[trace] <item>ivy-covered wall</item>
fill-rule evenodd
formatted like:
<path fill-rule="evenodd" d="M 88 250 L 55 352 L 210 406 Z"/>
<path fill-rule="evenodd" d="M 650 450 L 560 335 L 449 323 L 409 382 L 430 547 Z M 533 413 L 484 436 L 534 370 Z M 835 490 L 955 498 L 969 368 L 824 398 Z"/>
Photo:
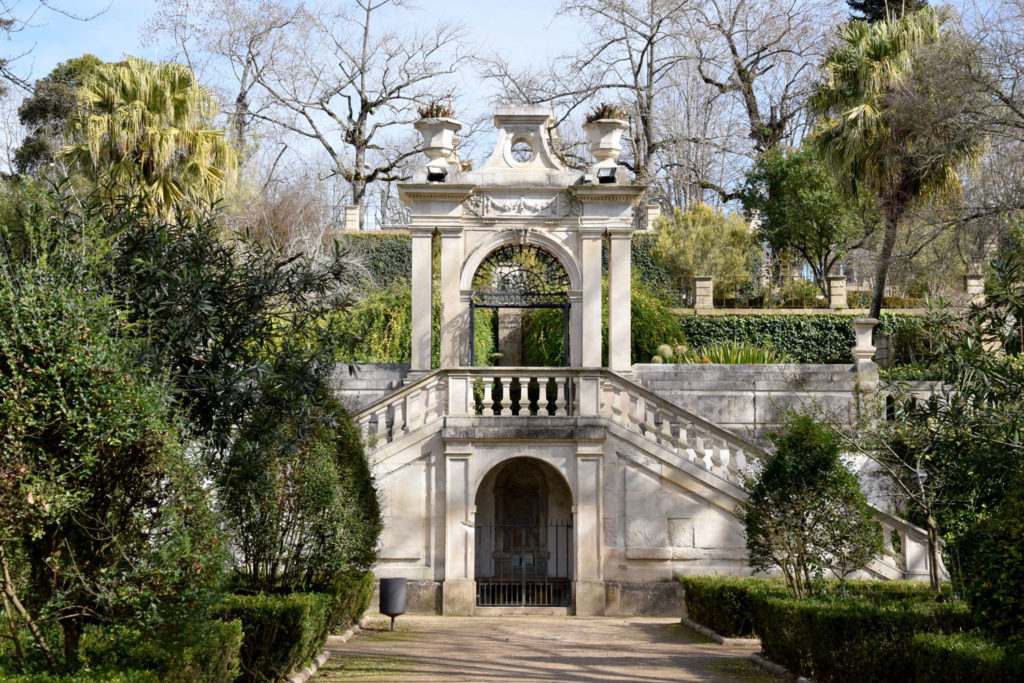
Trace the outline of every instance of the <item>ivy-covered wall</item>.
<path fill-rule="evenodd" d="M 361 256 L 368 273 L 369 283 L 375 287 L 387 287 L 396 281 L 411 280 L 411 236 L 405 233 L 379 232 L 354 232 L 341 234 L 336 237 L 341 247 Z"/>

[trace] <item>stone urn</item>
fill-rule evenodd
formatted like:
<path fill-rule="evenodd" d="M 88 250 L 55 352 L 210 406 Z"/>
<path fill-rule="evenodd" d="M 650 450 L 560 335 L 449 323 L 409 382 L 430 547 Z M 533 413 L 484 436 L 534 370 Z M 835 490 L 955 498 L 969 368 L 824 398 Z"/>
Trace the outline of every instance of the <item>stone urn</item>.
<path fill-rule="evenodd" d="M 621 137 L 628 128 L 628 123 L 620 119 L 597 119 L 583 125 L 583 129 L 590 139 L 590 152 L 597 162 L 596 167 L 614 167 L 622 148 L 621 143 Z"/>
<path fill-rule="evenodd" d="M 429 118 L 421 119 L 413 124 L 415 129 L 420 133 L 423 140 L 424 152 L 428 158 L 428 164 L 447 165 L 454 148 L 454 134 L 461 129 L 462 123 L 452 118 L 443 118 Z"/>

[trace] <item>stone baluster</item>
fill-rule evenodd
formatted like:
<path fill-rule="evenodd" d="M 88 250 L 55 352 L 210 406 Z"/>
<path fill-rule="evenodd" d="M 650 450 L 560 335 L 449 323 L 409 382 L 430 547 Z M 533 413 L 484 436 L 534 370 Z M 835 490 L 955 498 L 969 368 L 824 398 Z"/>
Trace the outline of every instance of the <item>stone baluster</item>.
<path fill-rule="evenodd" d="M 739 447 L 735 447 L 730 450 L 729 467 L 729 480 L 738 484 L 741 480 L 741 476 L 746 470 L 747 465 L 745 452 Z"/>
<path fill-rule="evenodd" d="M 392 432 L 392 440 L 396 439 L 408 432 L 407 418 L 408 416 L 408 395 L 394 402 L 394 418 Z"/>
<path fill-rule="evenodd" d="M 388 405 L 383 405 L 381 409 L 375 412 L 377 420 L 376 429 L 376 439 L 375 443 L 378 445 L 386 443 L 389 441 L 388 436 L 388 426 L 387 422 L 388 412 Z"/>
<path fill-rule="evenodd" d="M 501 416 L 508 416 L 512 415 L 512 400 L 511 396 L 512 378 L 503 376 L 500 379 L 502 386 L 502 397 L 499 404 Z"/>
<path fill-rule="evenodd" d="M 421 388 L 421 389 L 410 394 L 407 400 L 407 427 L 410 432 L 416 429 L 420 426 L 425 423 L 425 412 L 424 408 L 425 396 L 426 390 Z"/>
<path fill-rule="evenodd" d="M 723 453 L 727 456 L 728 454 L 727 447 L 724 441 L 714 436 L 711 443 L 711 471 L 720 476 L 725 476 L 724 461 Z"/>
<path fill-rule="evenodd" d="M 675 450 L 677 445 L 672 434 L 671 417 L 671 411 L 664 408 L 660 409 L 660 431 L 658 437 L 659 443 Z"/>
<path fill-rule="evenodd" d="M 641 421 L 640 414 L 644 409 L 643 398 L 638 396 L 633 396 L 627 392 L 628 408 L 628 428 L 634 431 L 641 432 L 640 423 Z"/>
<path fill-rule="evenodd" d="M 555 404 L 554 416 L 563 416 L 567 415 L 565 393 L 566 395 L 567 378 L 563 376 L 556 376 L 554 380 L 556 389 L 554 405 Z"/>
<path fill-rule="evenodd" d="M 690 423 L 685 423 L 679 422 L 678 427 L 677 446 L 681 449 L 686 450 L 690 450 L 689 436 L 691 432 L 692 426 Z M 692 462 L 692 457 L 689 458 Z"/>
<path fill-rule="evenodd" d="M 696 463 L 705 469 L 710 469 L 710 463 L 707 456 L 706 447 L 705 449 L 706 440 L 701 436 L 693 435 L 695 436 L 691 439 L 692 447 L 696 457 Z"/>
<path fill-rule="evenodd" d="M 626 423 L 624 412 L 623 402 L 628 402 L 629 398 L 619 385 L 612 386 L 614 394 L 611 407 L 612 409 L 610 417 L 615 422 L 622 424 Z"/>
<path fill-rule="evenodd" d="M 372 413 L 364 413 L 359 419 L 358 423 L 363 442 L 369 447 L 373 446 L 371 439 L 375 436 L 371 434 L 370 427 Z"/>
<path fill-rule="evenodd" d="M 485 416 L 490 416 L 494 414 L 493 405 L 494 404 L 493 389 L 497 379 L 488 378 L 484 378 L 483 383 L 483 392 L 482 415 Z"/>

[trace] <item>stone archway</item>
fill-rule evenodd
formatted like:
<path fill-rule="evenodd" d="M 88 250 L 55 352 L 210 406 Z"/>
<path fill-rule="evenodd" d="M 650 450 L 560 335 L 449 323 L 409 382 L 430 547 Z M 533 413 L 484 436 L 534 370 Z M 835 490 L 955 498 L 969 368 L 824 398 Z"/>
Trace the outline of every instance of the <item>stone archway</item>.
<path fill-rule="evenodd" d="M 553 254 L 539 245 L 507 243 L 491 251 L 477 266 L 471 283 L 470 310 L 469 359 L 476 359 L 474 330 L 477 310 L 492 310 L 497 318 L 497 336 L 498 366 L 568 366 L 570 358 L 570 276 L 562 262 Z M 528 329 L 534 333 L 528 344 L 523 337 Z"/>
<path fill-rule="evenodd" d="M 566 482 L 553 467 L 535 458 L 517 457 L 497 465 L 484 477 L 476 494 L 475 555 L 476 606 L 569 606 L 572 600 L 573 563 L 572 494 Z"/>

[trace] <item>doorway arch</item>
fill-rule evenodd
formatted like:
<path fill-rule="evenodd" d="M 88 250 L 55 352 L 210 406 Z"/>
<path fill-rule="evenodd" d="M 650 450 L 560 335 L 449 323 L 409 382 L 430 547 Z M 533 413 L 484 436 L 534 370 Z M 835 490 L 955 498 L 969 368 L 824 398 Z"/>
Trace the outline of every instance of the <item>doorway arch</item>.
<path fill-rule="evenodd" d="M 561 474 L 552 466 L 536 458 L 516 457 L 500 463 L 485 475 L 476 493 L 475 556 L 476 604 L 480 606 L 567 606 L 571 605 L 574 557 L 571 490 Z"/>
<path fill-rule="evenodd" d="M 474 330 L 477 309 L 489 309 L 495 312 L 497 320 L 497 344 L 499 364 L 507 366 L 531 365 L 570 366 L 570 323 L 571 309 L 569 295 L 572 285 L 570 273 L 555 254 L 539 245 L 520 242 L 502 244 L 492 250 L 476 265 L 471 282 L 470 309 L 469 359 L 476 358 L 476 335 Z M 524 364 L 523 345 L 524 322 L 532 322 L 532 329 L 541 334 L 534 341 L 536 348 L 524 347 L 532 351 L 544 350 Z M 560 311 L 560 325 L 547 313 Z M 552 347 L 552 341 L 559 347 L 556 352 Z"/>

